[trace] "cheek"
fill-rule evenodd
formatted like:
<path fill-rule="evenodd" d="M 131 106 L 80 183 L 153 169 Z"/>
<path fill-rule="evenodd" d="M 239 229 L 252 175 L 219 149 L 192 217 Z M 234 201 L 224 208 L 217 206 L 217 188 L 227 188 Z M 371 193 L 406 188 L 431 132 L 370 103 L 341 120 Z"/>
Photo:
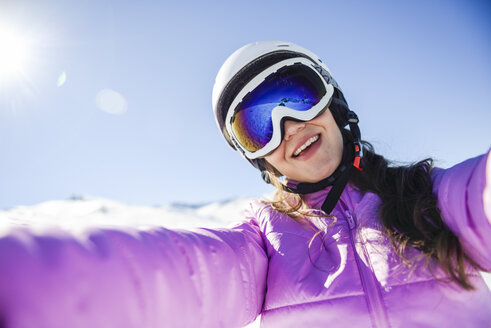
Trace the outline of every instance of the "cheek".
<path fill-rule="evenodd" d="M 290 172 L 291 174 L 292 168 L 292 164 L 288 161 L 285 158 L 285 145 L 282 143 L 274 152 L 269 155 L 265 157 L 265 160 L 283 175 L 284 175 L 288 176 Z"/>
<path fill-rule="evenodd" d="M 342 155 L 343 147 L 343 140 L 341 132 L 340 133 L 339 129 L 336 129 L 335 135 L 333 137 L 335 141 L 335 145 L 334 146 L 337 151 L 338 151 L 340 157 Z"/>
<path fill-rule="evenodd" d="M 331 133 L 328 137 L 330 141 L 329 144 L 329 150 L 330 155 L 336 164 L 339 164 L 341 160 L 343 152 L 343 139 L 341 134 L 339 130 L 338 130 Z"/>
<path fill-rule="evenodd" d="M 274 152 L 269 155 L 265 157 L 265 159 L 269 164 L 278 169 L 279 166 L 281 166 L 281 159 L 283 158 L 280 152 L 281 150 L 279 146 Z"/>

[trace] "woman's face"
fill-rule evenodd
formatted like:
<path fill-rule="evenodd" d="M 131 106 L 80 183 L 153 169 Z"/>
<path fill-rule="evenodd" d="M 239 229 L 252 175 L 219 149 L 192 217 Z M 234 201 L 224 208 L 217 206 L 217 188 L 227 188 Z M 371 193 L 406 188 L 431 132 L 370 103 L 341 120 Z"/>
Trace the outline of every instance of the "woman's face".
<path fill-rule="evenodd" d="M 341 133 L 329 109 L 326 109 L 324 113 L 312 120 L 307 122 L 297 122 L 289 120 L 284 122 L 284 137 L 279 147 L 272 153 L 265 157 L 266 161 L 272 165 L 279 171 L 288 178 L 301 182 L 317 182 L 331 175 L 341 162 L 343 149 L 343 142 Z"/>

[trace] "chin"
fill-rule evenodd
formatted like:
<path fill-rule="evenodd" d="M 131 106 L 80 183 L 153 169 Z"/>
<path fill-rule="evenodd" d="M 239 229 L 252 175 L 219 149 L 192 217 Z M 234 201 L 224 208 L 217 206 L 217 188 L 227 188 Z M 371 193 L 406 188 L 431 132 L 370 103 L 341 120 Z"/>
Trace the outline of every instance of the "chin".
<path fill-rule="evenodd" d="M 313 174 L 310 182 L 317 182 L 322 180 L 328 177 L 334 173 L 335 169 L 334 167 L 334 169 L 330 167 L 320 171 L 316 171 L 316 174 Z"/>

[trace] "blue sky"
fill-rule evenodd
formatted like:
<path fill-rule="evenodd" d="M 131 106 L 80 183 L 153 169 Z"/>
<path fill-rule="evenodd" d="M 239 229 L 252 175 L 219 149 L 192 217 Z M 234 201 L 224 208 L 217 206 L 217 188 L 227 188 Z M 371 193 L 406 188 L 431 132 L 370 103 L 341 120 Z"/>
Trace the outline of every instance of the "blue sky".
<path fill-rule="evenodd" d="M 21 73 L 0 81 L 0 208 L 32 204 L 51 199 L 63 199 L 75 194 L 86 194 L 146 205 L 180 202 L 198 203 L 241 196 L 261 195 L 271 190 L 261 179 L 259 174 L 223 141 L 214 121 L 211 106 L 211 92 L 217 70 L 230 53 L 246 43 L 259 40 L 277 40 L 292 41 L 312 50 L 324 60 L 341 86 L 352 109 L 358 113 L 363 138 L 374 143 L 377 150 L 388 158 L 405 162 L 434 157 L 440 166 L 447 167 L 465 159 L 486 152 L 491 145 L 491 4 L 486 1 L 258 1 L 177 2 L 159 1 L 88 1 L 84 3 L 73 1 L 4 1 L 0 1 L 0 28 L 11 27 L 29 40 L 29 54 Z M 113 90 L 124 99 L 126 111 L 116 114 L 104 112 L 99 101 L 103 90 Z"/>

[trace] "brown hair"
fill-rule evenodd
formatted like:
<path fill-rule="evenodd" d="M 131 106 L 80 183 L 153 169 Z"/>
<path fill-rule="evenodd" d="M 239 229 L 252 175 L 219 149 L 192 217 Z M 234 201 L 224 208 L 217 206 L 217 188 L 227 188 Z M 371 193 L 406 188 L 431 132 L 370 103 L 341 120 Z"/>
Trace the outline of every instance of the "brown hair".
<path fill-rule="evenodd" d="M 429 268 L 430 260 L 434 259 L 438 262 L 450 279 L 466 290 L 473 290 L 465 269 L 466 263 L 481 271 L 486 271 L 466 253 L 456 235 L 446 227 L 442 219 L 440 211 L 437 205 L 437 200 L 432 191 L 433 186 L 430 174 L 433 167 L 433 162 L 431 158 L 406 166 L 394 166 L 382 156 L 376 154 L 372 145 L 367 142 L 363 142 L 365 150 L 363 171 L 354 170 L 350 182 L 361 192 L 372 192 L 378 195 L 382 202 L 378 214 L 384 229 L 397 255 L 402 259 L 403 263 L 411 267 L 415 262 L 415 258 L 409 258 L 405 255 L 408 247 L 414 247 L 420 251 Z M 287 214 L 298 222 L 304 220 L 310 216 L 307 205 L 300 195 L 284 191 L 278 178 L 282 174 L 266 162 L 266 167 L 270 175 L 271 182 L 276 188 L 273 201 L 267 201 L 275 210 Z M 352 136 L 347 130 L 343 130 L 343 137 L 348 139 Z M 311 241 L 317 236 L 322 231 L 317 231 Z"/>

